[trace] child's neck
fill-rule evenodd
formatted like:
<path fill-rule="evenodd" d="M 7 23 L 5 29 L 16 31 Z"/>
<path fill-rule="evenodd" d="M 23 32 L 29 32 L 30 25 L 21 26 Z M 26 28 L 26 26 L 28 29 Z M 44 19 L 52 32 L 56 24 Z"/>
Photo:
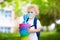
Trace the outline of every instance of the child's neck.
<path fill-rule="evenodd" d="M 33 18 L 29 18 L 29 20 L 35 19 Z"/>

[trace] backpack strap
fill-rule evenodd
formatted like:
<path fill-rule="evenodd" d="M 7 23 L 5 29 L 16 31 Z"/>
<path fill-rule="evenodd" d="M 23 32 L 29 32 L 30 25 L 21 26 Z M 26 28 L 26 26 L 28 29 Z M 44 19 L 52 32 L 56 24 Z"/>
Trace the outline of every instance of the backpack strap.
<path fill-rule="evenodd" d="M 34 21 L 34 25 L 36 30 L 37 28 L 37 20 L 39 19 L 35 18 Z M 38 38 L 38 40 L 40 40 L 40 32 L 36 32 L 36 34 Z"/>
<path fill-rule="evenodd" d="M 33 23 L 35 27 L 36 30 L 37 28 L 37 18 L 34 18 L 34 23 Z"/>

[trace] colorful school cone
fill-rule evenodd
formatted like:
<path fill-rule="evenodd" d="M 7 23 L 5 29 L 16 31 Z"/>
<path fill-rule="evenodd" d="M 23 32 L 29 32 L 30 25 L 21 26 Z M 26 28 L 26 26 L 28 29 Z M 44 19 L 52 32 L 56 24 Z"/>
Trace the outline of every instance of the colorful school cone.
<path fill-rule="evenodd" d="M 19 25 L 20 27 L 20 33 L 21 37 L 25 37 L 29 36 L 28 28 L 31 26 L 28 24 L 21 24 Z"/>
<path fill-rule="evenodd" d="M 20 27 L 20 32 L 21 40 L 29 40 L 29 33 L 27 29 L 31 26 L 28 24 L 21 24 L 19 25 Z"/>

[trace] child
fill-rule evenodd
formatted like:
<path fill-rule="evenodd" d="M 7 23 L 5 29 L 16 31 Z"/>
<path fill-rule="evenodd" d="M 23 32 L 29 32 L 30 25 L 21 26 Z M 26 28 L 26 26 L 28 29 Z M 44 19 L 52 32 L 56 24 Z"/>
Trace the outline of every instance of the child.
<path fill-rule="evenodd" d="M 29 34 L 30 32 L 29 39 L 30 40 L 39 40 L 39 38 L 38 38 L 36 33 L 40 31 L 40 29 L 41 25 L 39 20 L 37 18 L 37 23 L 36 24 L 34 23 L 32 22 L 36 22 L 34 20 L 36 15 L 38 15 L 39 11 L 36 5 L 32 5 L 27 8 L 27 12 L 29 17 L 28 23 L 31 24 L 32 28 L 31 26 L 28 30 Z M 35 24 L 35 25 L 37 28 L 36 28 L 33 26 L 32 25 L 34 25 Z M 40 36 L 39 34 L 38 36 Z"/>
<path fill-rule="evenodd" d="M 30 32 L 29 36 L 29 40 L 39 40 L 38 36 L 40 36 L 39 33 L 40 35 L 39 31 L 40 33 L 41 26 L 40 22 L 35 16 L 39 14 L 39 11 L 37 6 L 35 5 L 32 5 L 28 6 L 27 10 L 27 14 L 25 15 L 28 15 L 28 21 L 27 19 L 28 24 L 32 25 L 31 26 L 28 30 L 29 34 Z M 20 17 L 22 18 L 18 18 L 20 19 L 20 23 L 24 22 L 23 21 L 23 17 Z M 38 34 L 38 35 L 37 36 L 37 34 Z"/>

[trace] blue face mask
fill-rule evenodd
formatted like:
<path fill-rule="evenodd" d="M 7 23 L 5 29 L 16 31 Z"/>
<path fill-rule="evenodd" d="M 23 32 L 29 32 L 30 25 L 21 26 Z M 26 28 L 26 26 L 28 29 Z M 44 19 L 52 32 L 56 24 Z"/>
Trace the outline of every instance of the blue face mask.
<path fill-rule="evenodd" d="M 29 18 L 34 18 L 36 16 L 32 13 L 29 13 L 27 14 Z"/>

